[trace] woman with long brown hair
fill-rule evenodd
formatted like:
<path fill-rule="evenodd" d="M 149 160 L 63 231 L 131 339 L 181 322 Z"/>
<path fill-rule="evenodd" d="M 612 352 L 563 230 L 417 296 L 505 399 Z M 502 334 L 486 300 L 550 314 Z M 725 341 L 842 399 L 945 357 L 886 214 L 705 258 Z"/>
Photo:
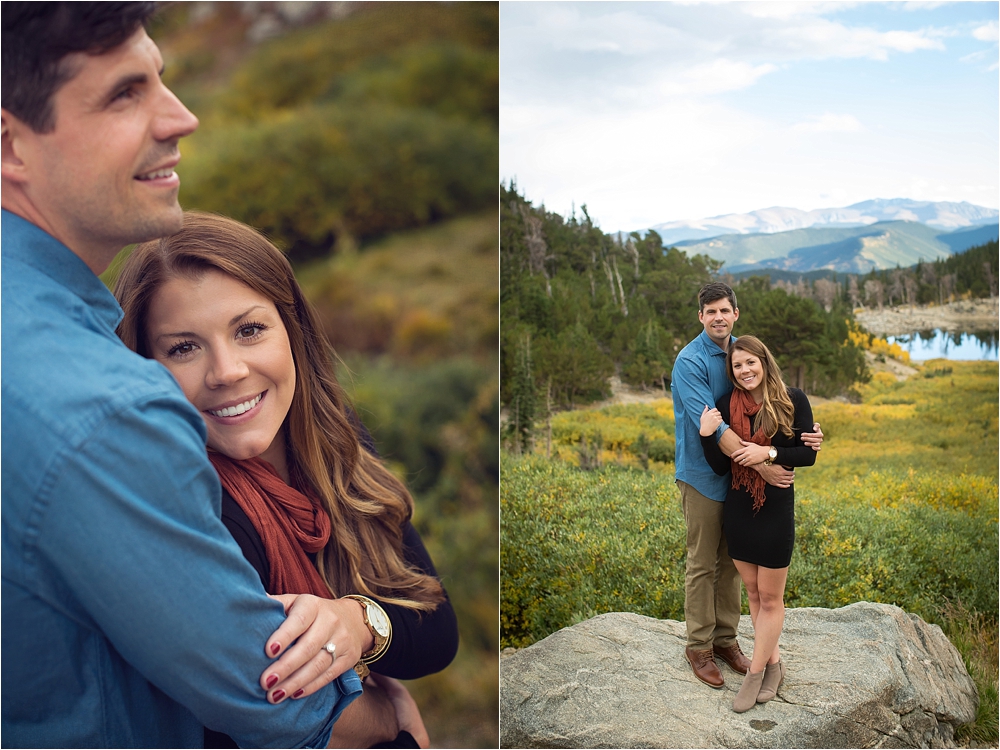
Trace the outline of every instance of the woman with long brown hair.
<path fill-rule="evenodd" d="M 306 697 L 352 667 L 364 678 L 370 670 L 391 678 L 410 679 L 444 669 L 455 655 L 458 635 L 454 613 L 419 536 L 410 522 L 414 503 L 405 486 L 384 467 L 334 374 L 332 352 L 314 311 L 305 299 L 286 258 L 260 233 L 237 221 L 207 213 L 187 212 L 180 233 L 137 246 L 122 268 L 114 292 L 125 313 L 117 333 L 132 350 L 166 365 L 207 425 L 209 456 L 222 481 L 222 519 L 269 591 L 304 618 L 308 629 L 279 630 L 265 645 L 271 657 L 295 649 L 316 654 L 301 668 L 308 681 L 290 696 L 271 687 L 289 675 L 275 673 L 261 677 L 271 703 Z"/>
<path fill-rule="evenodd" d="M 758 338 L 746 334 L 730 344 L 727 353 L 727 374 L 735 386 L 731 394 L 722 397 L 712 409 L 706 406 L 701 418 L 700 432 L 706 459 L 719 476 L 732 472 L 732 480 L 723 509 L 723 526 L 729 552 L 746 587 L 755 636 L 751 664 L 733 704 L 735 712 L 744 712 L 756 704 L 773 699 L 786 673 L 778 645 L 784 618 L 783 596 L 794 542 L 794 486 L 782 488 L 766 484 L 760 474 L 750 467 L 760 463 L 776 463 L 788 467 L 814 465 L 817 452 L 802 443 L 801 434 L 813 430 L 812 411 L 804 391 L 784 385 L 779 367 L 770 351 Z M 726 458 L 715 439 L 715 432 L 723 421 L 741 438 L 741 447 Z"/>

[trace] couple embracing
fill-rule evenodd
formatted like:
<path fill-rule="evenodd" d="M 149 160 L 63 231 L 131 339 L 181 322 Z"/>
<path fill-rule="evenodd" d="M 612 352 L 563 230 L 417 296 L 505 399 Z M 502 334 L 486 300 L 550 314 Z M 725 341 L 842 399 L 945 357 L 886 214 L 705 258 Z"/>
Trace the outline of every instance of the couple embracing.
<path fill-rule="evenodd" d="M 163 59 L 145 29 L 156 3 L 4 3 L 2 7 L 2 273 L 3 307 L 2 533 L 2 721 L 4 744 L 10 747 L 371 747 L 428 747 L 429 740 L 415 702 L 400 681 L 442 670 L 456 654 L 458 634 L 455 615 L 420 537 L 412 525 L 413 498 L 384 465 L 335 376 L 329 345 L 284 256 L 256 230 L 221 216 L 180 211 L 177 145 L 199 122 L 162 82 Z M 98 277 L 123 247 L 138 242 L 111 294 Z"/>
<path fill-rule="evenodd" d="M 778 365 L 768 348 L 754 336 L 733 337 L 732 331 L 739 315 L 735 293 L 724 283 L 712 282 L 699 291 L 699 319 L 705 330 L 680 352 L 673 368 L 671 385 L 676 423 L 676 474 L 687 532 L 687 557 L 685 582 L 686 656 L 697 679 L 713 688 L 723 688 L 724 680 L 716 656 L 745 677 L 732 707 L 738 713 L 774 698 L 787 670 L 777 647 L 784 620 L 783 596 L 794 542 L 794 467 L 813 465 L 824 438 L 803 391 L 785 386 Z M 755 636 L 752 658 L 745 657 L 736 638 L 741 610 L 740 579 L 746 587 Z"/>

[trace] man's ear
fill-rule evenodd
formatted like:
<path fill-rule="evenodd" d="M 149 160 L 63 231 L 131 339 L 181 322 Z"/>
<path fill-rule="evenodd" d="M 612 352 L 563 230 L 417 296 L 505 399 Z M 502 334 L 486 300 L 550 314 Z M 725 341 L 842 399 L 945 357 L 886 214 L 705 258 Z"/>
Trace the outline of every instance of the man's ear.
<path fill-rule="evenodd" d="M 24 133 L 28 126 L 5 109 L 0 108 L 0 127 L 2 127 L 2 154 L 0 154 L 0 174 L 4 180 L 21 183 L 27 179 L 27 171 L 26 166 L 20 157 L 21 145 L 20 137 Z"/>
<path fill-rule="evenodd" d="M 734 324 L 739 317 L 739 308 L 734 308 Z"/>

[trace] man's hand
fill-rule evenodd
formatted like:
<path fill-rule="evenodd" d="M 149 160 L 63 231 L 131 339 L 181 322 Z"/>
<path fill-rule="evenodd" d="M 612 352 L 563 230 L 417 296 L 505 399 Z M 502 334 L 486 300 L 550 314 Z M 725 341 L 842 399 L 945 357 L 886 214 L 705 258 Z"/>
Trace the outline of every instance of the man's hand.
<path fill-rule="evenodd" d="M 786 488 L 791 486 L 794 481 L 794 471 L 789 470 L 777 464 L 773 464 L 769 465 L 761 463 L 750 467 L 760 473 L 766 483 L 781 488 Z"/>
<path fill-rule="evenodd" d="M 370 675 L 368 680 L 369 684 L 376 677 L 379 686 L 383 689 L 395 708 L 400 731 L 408 731 L 422 749 L 430 748 L 430 740 L 417 705 L 405 686 L 397 680 L 381 675 Z"/>
<path fill-rule="evenodd" d="M 369 677 L 364 684 L 363 693 L 345 709 L 335 723 L 328 746 L 330 748 L 367 748 L 379 743 L 395 740 L 400 728 L 395 708 L 387 693 Z"/>
<path fill-rule="evenodd" d="M 813 432 L 807 433 L 803 432 L 800 436 L 803 444 L 811 448 L 815 451 L 821 451 L 824 436 L 819 423 L 815 422 L 813 426 Z"/>

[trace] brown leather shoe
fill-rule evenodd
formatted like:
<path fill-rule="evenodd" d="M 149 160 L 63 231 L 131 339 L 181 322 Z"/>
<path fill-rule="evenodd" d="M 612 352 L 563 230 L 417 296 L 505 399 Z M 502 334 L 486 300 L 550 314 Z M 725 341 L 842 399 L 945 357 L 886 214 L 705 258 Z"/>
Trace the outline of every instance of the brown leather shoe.
<path fill-rule="evenodd" d="M 734 643 L 732 646 L 724 647 L 713 645 L 713 653 L 725 662 L 735 671 L 742 674 L 746 674 L 751 664 L 751 660 L 743 654 L 738 643 Z"/>
<path fill-rule="evenodd" d="M 695 676 L 701 681 L 711 687 L 717 689 L 724 687 L 724 679 L 721 672 L 715 662 L 712 649 L 694 650 L 687 646 L 685 650 L 685 655 L 692 667 Z"/>

